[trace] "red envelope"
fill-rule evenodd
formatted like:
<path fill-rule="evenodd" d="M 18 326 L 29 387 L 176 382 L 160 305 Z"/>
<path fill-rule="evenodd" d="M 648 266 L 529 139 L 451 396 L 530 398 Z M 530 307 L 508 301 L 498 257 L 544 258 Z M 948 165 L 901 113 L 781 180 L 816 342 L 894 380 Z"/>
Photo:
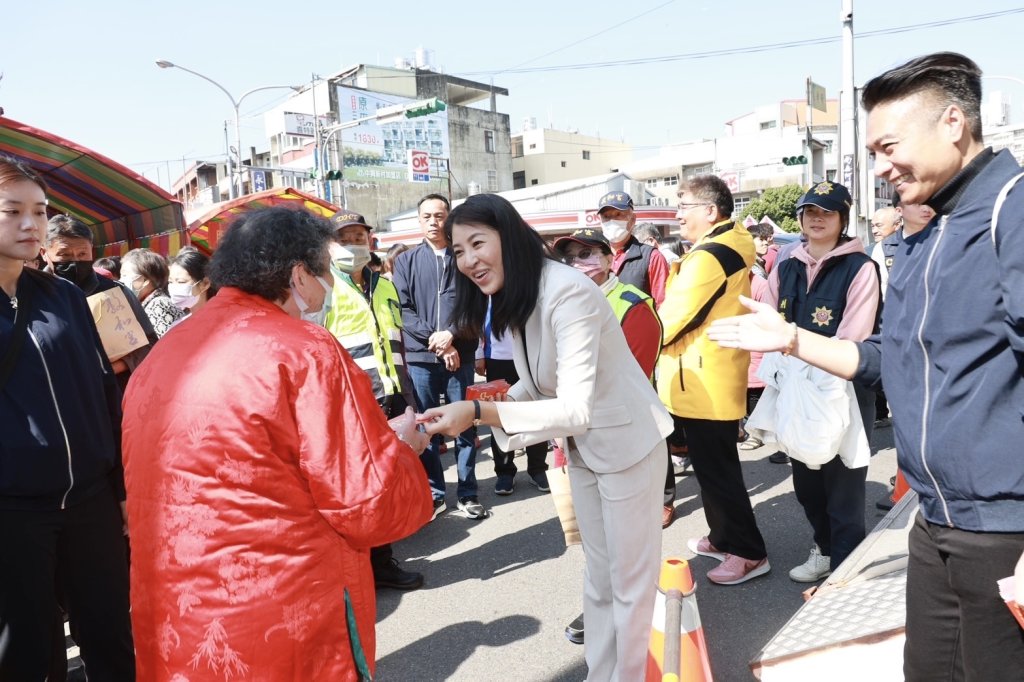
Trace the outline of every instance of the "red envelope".
<path fill-rule="evenodd" d="M 498 380 L 475 384 L 468 386 L 466 393 L 466 399 L 471 400 L 492 401 L 499 400 L 507 393 L 510 387 L 507 381 L 500 379 Z"/>

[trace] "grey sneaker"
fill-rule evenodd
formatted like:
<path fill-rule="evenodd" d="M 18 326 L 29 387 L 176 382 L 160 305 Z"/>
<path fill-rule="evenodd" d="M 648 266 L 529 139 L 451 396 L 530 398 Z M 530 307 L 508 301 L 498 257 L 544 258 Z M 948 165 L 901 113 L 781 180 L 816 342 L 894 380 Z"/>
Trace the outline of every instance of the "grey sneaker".
<path fill-rule="evenodd" d="M 459 498 L 457 508 L 464 513 L 467 518 L 478 520 L 486 518 L 488 513 L 475 496 Z"/>
<path fill-rule="evenodd" d="M 803 564 L 796 567 L 789 571 L 789 576 L 794 582 L 807 583 L 815 582 L 831 574 L 830 563 L 830 557 L 822 555 L 817 545 L 814 545 L 811 550 L 807 561 Z"/>

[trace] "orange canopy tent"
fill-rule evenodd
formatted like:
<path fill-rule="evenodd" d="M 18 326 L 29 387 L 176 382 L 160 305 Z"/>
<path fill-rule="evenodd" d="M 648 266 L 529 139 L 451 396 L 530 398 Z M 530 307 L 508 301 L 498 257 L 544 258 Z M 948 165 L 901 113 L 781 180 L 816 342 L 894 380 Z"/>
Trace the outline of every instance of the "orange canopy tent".
<path fill-rule="evenodd" d="M 333 204 L 294 188 L 279 187 L 240 197 L 220 204 L 198 219 L 191 223 L 188 229 L 191 244 L 208 255 L 212 255 L 221 237 L 238 215 L 249 211 L 278 206 L 296 209 L 305 209 L 319 216 L 329 218 L 342 209 Z"/>

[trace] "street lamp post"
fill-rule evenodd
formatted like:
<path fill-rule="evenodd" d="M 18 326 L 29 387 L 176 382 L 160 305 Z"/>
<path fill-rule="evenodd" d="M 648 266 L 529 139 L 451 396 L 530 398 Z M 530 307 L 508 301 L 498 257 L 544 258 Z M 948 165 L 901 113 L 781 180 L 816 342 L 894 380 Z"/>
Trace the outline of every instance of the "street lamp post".
<path fill-rule="evenodd" d="M 228 170 L 230 193 L 230 198 L 234 199 L 241 195 L 242 185 L 241 162 L 241 155 L 242 151 L 240 125 L 240 107 L 243 100 L 250 95 L 257 92 L 274 89 L 290 89 L 297 92 L 301 90 L 301 86 L 285 85 L 274 85 L 257 87 L 245 92 L 236 100 L 228 90 L 219 83 L 208 77 L 195 71 L 160 58 L 155 64 L 161 68 L 177 68 L 205 80 L 218 88 L 228 97 L 232 104 L 234 112 L 234 121 L 236 148 L 238 156 L 238 186 L 236 191 L 234 176 L 234 164 L 229 148 L 227 166 Z"/>

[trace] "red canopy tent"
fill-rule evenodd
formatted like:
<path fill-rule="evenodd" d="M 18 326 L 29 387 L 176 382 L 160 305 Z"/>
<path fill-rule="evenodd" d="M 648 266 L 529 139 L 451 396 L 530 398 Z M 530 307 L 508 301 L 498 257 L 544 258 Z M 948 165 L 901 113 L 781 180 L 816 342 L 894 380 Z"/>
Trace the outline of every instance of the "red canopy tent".
<path fill-rule="evenodd" d="M 188 230 L 191 244 L 208 255 L 212 254 L 223 234 L 239 214 L 268 207 L 281 206 L 296 209 L 306 209 L 319 216 L 329 218 L 342 209 L 333 204 L 297 189 L 286 187 L 279 187 L 244 196 L 217 205 L 204 215 L 190 224 Z"/>
<path fill-rule="evenodd" d="M 96 257 L 122 254 L 133 248 L 145 247 L 166 255 L 174 255 L 187 241 L 182 205 L 170 194 L 129 169 L 96 152 L 54 135 L 7 118 L 0 117 L 0 151 L 27 163 L 43 176 L 49 187 L 49 214 L 68 213 L 88 224 L 94 232 L 95 253 Z"/>

